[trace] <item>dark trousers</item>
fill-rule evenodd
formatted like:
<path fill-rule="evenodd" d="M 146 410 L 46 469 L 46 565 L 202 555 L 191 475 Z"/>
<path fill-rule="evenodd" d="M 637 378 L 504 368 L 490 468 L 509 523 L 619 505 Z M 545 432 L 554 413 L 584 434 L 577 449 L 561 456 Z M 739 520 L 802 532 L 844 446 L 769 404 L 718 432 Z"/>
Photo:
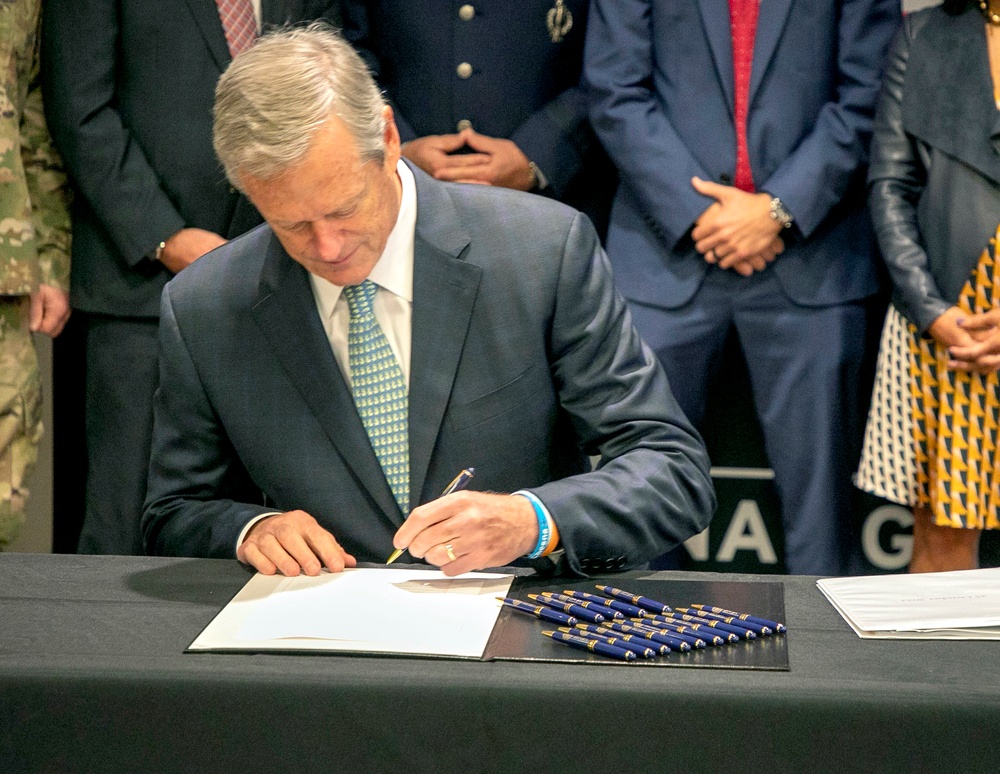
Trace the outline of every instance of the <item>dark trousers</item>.
<path fill-rule="evenodd" d="M 78 549 L 80 553 L 134 555 L 144 555 L 139 526 L 146 490 L 153 421 L 153 398 L 158 383 L 157 320 L 144 318 L 121 318 L 88 314 L 86 337 L 86 426 L 88 467 L 85 515 Z"/>
<path fill-rule="evenodd" d="M 664 365 L 674 394 L 686 414 L 699 428 L 704 420 L 707 385 L 718 368 L 729 329 L 735 328 L 748 365 L 754 401 L 781 504 L 787 572 L 794 574 L 840 575 L 845 573 L 853 496 L 851 474 L 857 461 L 863 416 L 858 407 L 867 404 L 868 396 L 859 392 L 864 389 L 869 325 L 878 324 L 877 304 L 862 302 L 822 307 L 801 307 L 787 298 L 772 270 L 744 278 L 733 272 L 712 268 L 692 301 L 677 310 L 631 304 L 637 328 Z"/>

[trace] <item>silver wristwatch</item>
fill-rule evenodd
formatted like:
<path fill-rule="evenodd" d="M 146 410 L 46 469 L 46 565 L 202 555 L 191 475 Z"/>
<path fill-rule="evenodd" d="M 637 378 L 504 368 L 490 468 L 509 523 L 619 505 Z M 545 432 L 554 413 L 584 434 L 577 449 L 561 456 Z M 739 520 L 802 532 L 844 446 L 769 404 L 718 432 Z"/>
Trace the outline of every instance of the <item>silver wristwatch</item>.
<path fill-rule="evenodd" d="M 770 199 L 770 217 L 777 222 L 784 228 L 789 228 L 793 222 L 793 218 L 791 214 L 785 207 L 778 197 L 774 196 Z"/>

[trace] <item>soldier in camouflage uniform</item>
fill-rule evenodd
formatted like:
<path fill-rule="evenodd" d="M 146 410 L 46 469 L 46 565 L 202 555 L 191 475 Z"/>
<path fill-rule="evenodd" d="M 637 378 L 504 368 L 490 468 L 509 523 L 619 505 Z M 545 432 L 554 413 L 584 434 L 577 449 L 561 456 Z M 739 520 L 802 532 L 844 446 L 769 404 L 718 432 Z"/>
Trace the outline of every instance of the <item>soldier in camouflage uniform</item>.
<path fill-rule="evenodd" d="M 58 157 L 51 144 L 44 120 L 38 77 L 38 34 L 41 0 L 0 0 L 0 211 L 0 550 L 18 535 L 24 519 L 25 483 L 36 459 L 37 446 L 42 434 L 40 377 L 31 332 L 59 335 L 69 315 L 69 222 L 65 182 Z"/>

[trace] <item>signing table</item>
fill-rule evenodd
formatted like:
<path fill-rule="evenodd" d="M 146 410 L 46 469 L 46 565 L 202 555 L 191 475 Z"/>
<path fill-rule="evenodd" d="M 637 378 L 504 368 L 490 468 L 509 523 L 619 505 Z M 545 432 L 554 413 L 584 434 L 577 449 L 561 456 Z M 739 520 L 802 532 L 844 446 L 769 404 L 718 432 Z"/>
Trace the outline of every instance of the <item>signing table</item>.
<path fill-rule="evenodd" d="M 632 572 L 610 578 L 624 588 L 629 578 L 781 582 L 784 588 L 789 672 L 734 669 L 597 667 L 593 665 L 318 655 L 184 653 L 185 649 L 251 576 L 233 560 L 0 554 L 0 772 L 275 772 L 766 771 L 809 772 L 1000 771 L 1000 646 L 989 642 L 859 640 L 816 588 L 815 578 Z"/>

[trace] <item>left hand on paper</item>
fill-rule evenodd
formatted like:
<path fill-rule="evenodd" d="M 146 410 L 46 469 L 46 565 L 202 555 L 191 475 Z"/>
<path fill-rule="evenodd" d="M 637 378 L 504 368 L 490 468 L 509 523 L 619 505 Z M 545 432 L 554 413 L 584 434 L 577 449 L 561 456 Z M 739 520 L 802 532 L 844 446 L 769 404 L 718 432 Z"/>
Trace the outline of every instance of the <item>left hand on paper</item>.
<path fill-rule="evenodd" d="M 460 491 L 437 499 L 413 509 L 392 540 L 396 548 L 407 548 L 410 554 L 437 566 L 448 576 L 487 568 L 504 566 L 532 551 L 538 539 L 538 523 L 531 504 L 525 497 L 465 491 Z M 456 559 L 451 561 L 446 549 L 449 544 Z"/>
<path fill-rule="evenodd" d="M 279 571 L 285 576 L 297 576 L 301 572 L 307 575 L 317 576 L 325 566 L 330 572 L 340 572 L 346 567 L 356 567 L 356 559 L 342 548 L 331 533 L 324 528 L 309 514 L 299 510 L 268 516 L 253 525 L 237 550 L 237 559 L 251 565 L 264 575 L 272 575 Z"/>

